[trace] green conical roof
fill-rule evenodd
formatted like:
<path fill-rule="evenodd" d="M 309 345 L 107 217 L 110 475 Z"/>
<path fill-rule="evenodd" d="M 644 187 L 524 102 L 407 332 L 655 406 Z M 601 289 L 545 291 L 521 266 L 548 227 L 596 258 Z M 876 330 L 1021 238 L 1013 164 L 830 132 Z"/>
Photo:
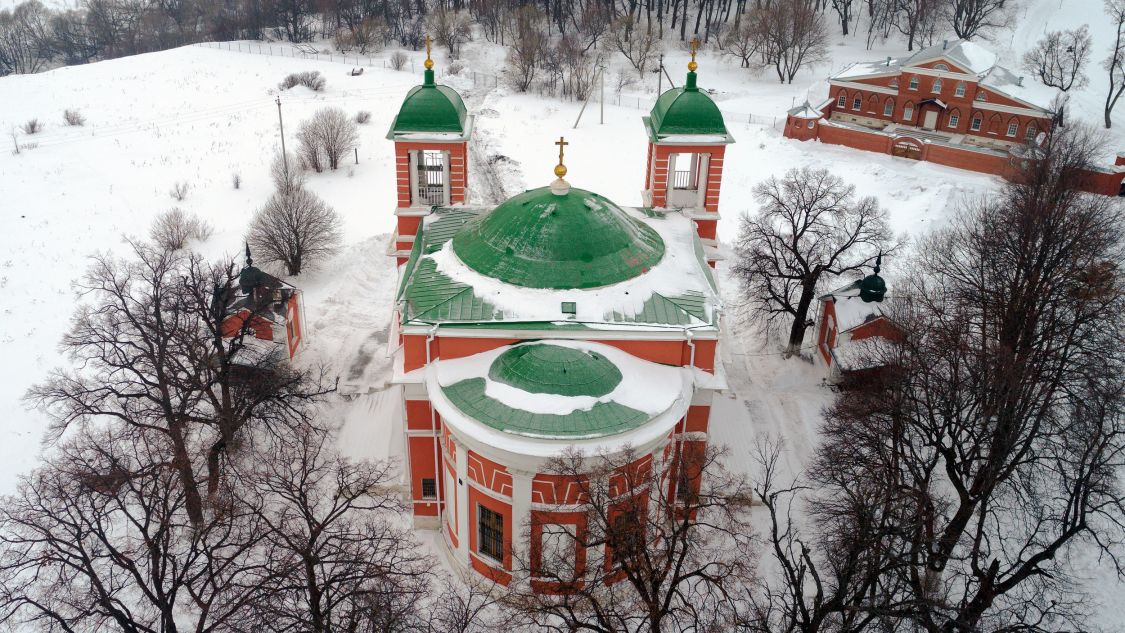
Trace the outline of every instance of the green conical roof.
<path fill-rule="evenodd" d="M 545 187 L 527 191 L 508 200 L 486 215 L 465 225 L 452 239 L 452 248 L 461 261 L 478 273 L 515 285 L 534 288 L 570 289 L 606 286 L 639 276 L 657 264 L 664 255 L 664 242 L 652 228 L 628 215 L 610 201 L 594 193 L 572 187 L 561 196 Z"/>
<path fill-rule="evenodd" d="M 881 264 L 881 252 L 876 261 L 872 274 L 865 277 L 859 283 L 859 295 L 862 301 L 867 302 L 879 302 L 883 301 L 886 291 L 886 283 L 879 275 Z"/>
<path fill-rule="evenodd" d="M 696 73 L 689 72 L 684 87 L 667 90 L 659 97 L 650 114 L 651 126 L 657 136 L 676 135 L 727 135 L 724 119 L 719 109 L 707 94 L 699 90 L 696 84 Z"/>
<path fill-rule="evenodd" d="M 416 132 L 441 132 L 464 133 L 466 110 L 463 100 L 457 91 L 447 86 L 435 84 L 433 70 L 425 70 L 423 85 L 413 87 L 408 93 L 392 126 L 392 134 Z"/>
<path fill-rule="evenodd" d="M 541 393 L 571 396 L 585 396 L 600 397 L 610 393 L 622 380 L 622 373 L 612 362 L 596 352 L 548 344 L 531 344 L 513 347 L 499 356 L 490 367 L 489 378 L 530 393 Z"/>

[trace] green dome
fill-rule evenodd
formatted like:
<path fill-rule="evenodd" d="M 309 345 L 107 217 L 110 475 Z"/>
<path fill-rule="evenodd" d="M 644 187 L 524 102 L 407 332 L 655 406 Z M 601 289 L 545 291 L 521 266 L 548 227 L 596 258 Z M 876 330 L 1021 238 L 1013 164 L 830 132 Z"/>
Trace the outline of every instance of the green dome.
<path fill-rule="evenodd" d="M 878 257 L 872 274 L 867 276 L 860 281 L 859 286 L 859 295 L 862 301 L 867 302 L 880 302 L 884 300 L 886 289 L 886 283 L 879 275 L 881 264 L 881 252 Z"/>
<path fill-rule="evenodd" d="M 423 84 L 412 88 L 407 95 L 392 126 L 392 133 L 430 132 L 463 133 L 466 116 L 466 109 L 463 101 L 458 92 L 447 86 L 435 84 L 433 70 L 426 70 Z"/>
<path fill-rule="evenodd" d="M 591 288 L 609 285 L 630 279 L 645 273 L 660 261 L 664 253 L 664 243 L 656 231 L 642 222 L 630 217 L 610 201 L 594 193 L 574 188 L 561 196 L 544 187 L 522 193 L 501 204 L 488 214 L 465 225 L 452 239 L 452 248 L 461 261 L 478 273 L 515 285 L 533 288 L 564 289 Z"/>
<path fill-rule="evenodd" d="M 571 396 L 584 396 L 601 397 L 611 392 L 622 380 L 622 373 L 612 362 L 596 352 L 548 344 L 531 344 L 513 347 L 496 358 L 489 370 L 489 378 L 530 393 L 541 393 Z"/>
<path fill-rule="evenodd" d="M 676 135 L 727 135 L 724 119 L 719 109 L 708 95 L 697 88 L 695 72 L 688 72 L 686 86 L 667 90 L 659 97 L 650 114 L 652 130 L 657 136 Z"/>

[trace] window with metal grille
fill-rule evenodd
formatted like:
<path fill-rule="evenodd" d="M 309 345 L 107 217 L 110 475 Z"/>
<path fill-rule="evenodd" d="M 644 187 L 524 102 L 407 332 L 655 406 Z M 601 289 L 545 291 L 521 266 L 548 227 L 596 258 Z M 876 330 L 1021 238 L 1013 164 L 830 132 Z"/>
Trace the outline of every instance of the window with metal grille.
<path fill-rule="evenodd" d="M 1011 122 L 1008 127 L 1007 132 L 1007 136 L 1012 137 L 1016 135 L 1018 130 L 1018 123 L 1014 122 Z"/>
<path fill-rule="evenodd" d="M 702 166 L 703 155 L 699 154 L 681 154 L 681 160 L 688 165 L 689 169 L 676 169 L 672 176 L 672 181 L 673 189 L 678 190 L 696 190 L 698 187 L 698 181 Z M 677 167 L 679 167 L 680 160 L 677 160 Z"/>
<path fill-rule="evenodd" d="M 481 505 L 478 505 L 478 552 L 498 561 L 503 561 L 503 516 Z"/>
<path fill-rule="evenodd" d="M 1038 131 L 1036 125 L 1033 123 L 1027 127 L 1025 135 L 1025 139 L 1028 141 L 1032 141 L 1037 135 Z"/>
<path fill-rule="evenodd" d="M 417 162 L 417 189 L 421 202 L 427 205 L 438 206 L 446 204 L 445 197 L 445 175 L 444 152 L 437 150 L 426 150 L 418 153 Z"/>
<path fill-rule="evenodd" d="M 842 108 L 846 108 L 846 94 L 843 92 L 841 92 L 838 97 L 837 102 L 837 107 Z"/>
<path fill-rule="evenodd" d="M 980 131 L 982 124 L 982 120 L 979 116 L 972 119 L 971 126 L 972 131 Z"/>
<path fill-rule="evenodd" d="M 436 480 L 432 478 L 423 478 L 421 483 L 422 493 L 422 497 L 426 499 L 433 499 L 437 497 L 436 484 Z"/>
<path fill-rule="evenodd" d="M 959 115 L 955 114 L 951 114 L 949 117 L 948 126 L 951 128 L 956 128 L 959 122 Z"/>

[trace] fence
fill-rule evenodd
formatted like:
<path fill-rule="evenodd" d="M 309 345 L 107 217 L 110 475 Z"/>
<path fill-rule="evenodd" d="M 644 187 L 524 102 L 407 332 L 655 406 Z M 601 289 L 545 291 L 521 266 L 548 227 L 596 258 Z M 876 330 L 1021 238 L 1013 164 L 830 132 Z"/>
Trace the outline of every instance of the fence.
<path fill-rule="evenodd" d="M 200 42 L 193 46 L 246 53 L 349 64 L 355 67 L 381 67 L 385 69 L 393 69 L 387 58 L 376 56 L 354 55 L 328 51 L 319 51 L 310 45 L 299 45 L 271 42 Z M 719 108 L 727 122 L 744 122 L 748 124 L 766 126 L 779 130 L 784 126 L 785 116 L 768 116 Z M 606 97 L 606 104 L 646 111 L 651 109 L 655 103 L 655 95 L 616 93 Z M 477 71 L 471 71 L 465 74 L 456 72 L 455 76 L 471 79 L 473 88 L 499 87 L 503 80 L 499 75 Z M 527 92 L 550 98 L 559 98 L 559 90 L 541 82 L 536 82 Z M 410 59 L 400 70 L 418 73 L 414 59 Z M 435 72 L 437 77 L 447 77 L 451 74 L 439 67 Z"/>

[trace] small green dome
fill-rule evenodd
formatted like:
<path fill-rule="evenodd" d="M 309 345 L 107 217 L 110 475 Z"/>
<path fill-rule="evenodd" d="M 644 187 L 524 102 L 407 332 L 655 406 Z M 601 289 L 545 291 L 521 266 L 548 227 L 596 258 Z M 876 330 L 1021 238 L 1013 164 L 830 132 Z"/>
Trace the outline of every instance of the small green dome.
<path fill-rule="evenodd" d="M 886 291 L 886 283 L 879 275 L 881 267 L 881 252 L 876 261 L 872 274 L 867 276 L 860 281 L 859 288 L 859 295 L 862 301 L 867 302 L 883 302 Z"/>
<path fill-rule="evenodd" d="M 466 110 L 463 100 L 457 91 L 447 86 L 434 84 L 434 72 L 426 69 L 423 84 L 412 88 L 407 95 L 392 126 L 392 133 L 431 132 L 464 133 Z"/>
<path fill-rule="evenodd" d="M 530 393 L 540 393 L 570 396 L 583 396 L 600 397 L 610 393 L 622 380 L 622 373 L 612 362 L 596 352 L 549 344 L 528 344 L 513 347 L 496 358 L 489 370 L 489 378 Z"/>
<path fill-rule="evenodd" d="M 568 289 L 600 287 L 624 281 L 645 273 L 660 261 L 664 253 L 664 243 L 656 231 L 642 222 L 629 216 L 610 201 L 594 193 L 572 187 L 562 196 L 552 192 L 548 186 L 522 193 L 501 204 L 488 214 L 465 225 L 452 239 L 452 248 L 461 261 L 478 273 L 515 285 L 533 288 Z"/>
<path fill-rule="evenodd" d="M 676 135 L 727 135 L 724 119 L 719 109 L 708 95 L 697 88 L 695 72 L 688 72 L 686 86 L 667 90 L 659 97 L 650 114 L 652 129 L 657 136 Z"/>

